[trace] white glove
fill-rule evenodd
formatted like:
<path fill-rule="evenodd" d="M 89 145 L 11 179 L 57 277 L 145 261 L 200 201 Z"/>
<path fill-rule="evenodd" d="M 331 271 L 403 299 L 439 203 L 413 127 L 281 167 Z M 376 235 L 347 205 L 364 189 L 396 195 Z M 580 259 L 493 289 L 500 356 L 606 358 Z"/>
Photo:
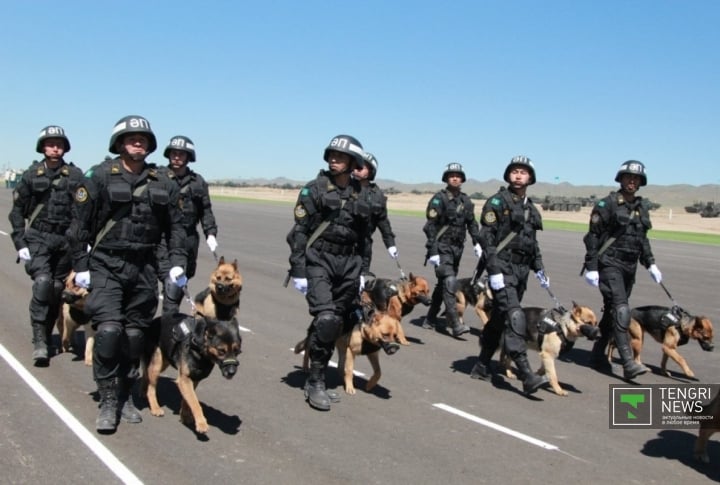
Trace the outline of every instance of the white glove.
<path fill-rule="evenodd" d="M 653 264 L 648 268 L 648 269 L 654 281 L 659 284 L 662 282 L 662 275 L 657 265 Z"/>
<path fill-rule="evenodd" d="M 170 269 L 169 274 L 170 281 L 177 286 L 181 288 L 185 287 L 188 281 L 183 269 L 182 267 L 176 266 Z"/>
<path fill-rule="evenodd" d="M 541 271 L 536 272 L 536 277 L 539 281 L 540 285 L 543 289 L 546 289 L 550 287 L 549 279 L 550 278 L 545 275 L 544 270 L 539 270 Z"/>
<path fill-rule="evenodd" d="M 91 280 L 90 273 L 89 271 L 84 271 L 82 272 L 77 272 L 74 279 L 76 285 L 85 289 L 89 288 Z"/>
<path fill-rule="evenodd" d="M 387 249 L 387 250 L 389 254 L 392 259 L 397 259 L 398 257 L 398 250 L 396 246 L 392 246 Z"/>
<path fill-rule="evenodd" d="M 206 241 L 209 248 L 211 252 L 215 252 L 216 248 L 217 250 L 218 245 L 217 241 L 214 235 L 209 235 Z"/>
<path fill-rule="evenodd" d="M 478 259 L 481 258 L 482 254 L 482 248 L 480 244 L 478 243 L 473 246 L 473 247 L 475 255 Z"/>
<path fill-rule="evenodd" d="M 296 290 L 297 290 L 304 295 L 307 293 L 308 285 L 307 279 L 305 278 L 293 278 L 293 284 Z"/>
<path fill-rule="evenodd" d="M 359 291 L 361 294 L 363 290 L 365 285 L 365 277 L 364 275 L 360 275 L 359 282 Z"/>
<path fill-rule="evenodd" d="M 86 248 L 86 252 L 89 253 L 92 251 L 92 246 L 89 244 L 87 244 Z"/>
<path fill-rule="evenodd" d="M 587 271 L 584 275 L 585 279 L 587 283 L 594 287 L 598 287 L 599 283 L 599 273 L 596 271 Z"/>
<path fill-rule="evenodd" d="M 505 287 L 504 282 L 504 277 L 502 273 L 499 274 L 489 275 L 489 281 L 490 285 L 493 290 L 499 290 Z"/>
<path fill-rule="evenodd" d="M 428 258 L 428 262 L 434 266 L 437 267 L 440 265 L 440 256 L 438 255 L 433 255 Z"/>
<path fill-rule="evenodd" d="M 24 261 L 28 261 L 31 260 L 30 250 L 26 247 L 19 249 L 18 252 L 18 258 Z"/>

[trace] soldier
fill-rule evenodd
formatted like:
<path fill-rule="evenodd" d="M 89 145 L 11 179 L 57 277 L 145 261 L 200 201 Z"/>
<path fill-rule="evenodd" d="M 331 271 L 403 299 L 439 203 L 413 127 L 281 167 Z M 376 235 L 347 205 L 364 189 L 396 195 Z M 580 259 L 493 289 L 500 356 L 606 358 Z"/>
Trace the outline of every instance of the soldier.
<path fill-rule="evenodd" d="M 526 288 L 530 268 L 534 271 L 543 288 L 549 288 L 549 279 L 545 274 L 540 250 L 535 232 L 542 229 L 542 221 L 540 213 L 526 193 L 528 186 L 536 182 L 535 170 L 531 160 L 523 155 L 512 158 L 505 170 L 503 179 L 509 184 L 486 201 L 481 216 L 481 242 L 486 259 L 486 266 L 493 297 L 493 306 L 490 318 L 480 337 L 481 351 L 477 362 L 471 372 L 471 377 L 485 379 L 490 377 L 490 360 L 500 344 L 500 337 L 504 334 L 504 349 L 507 355 L 514 360 L 523 383 L 523 391 L 530 395 L 548 382 L 545 376 L 538 376 L 532 372 L 527 357 L 527 324 L 521 304 Z"/>
<path fill-rule="evenodd" d="M 164 151 L 164 157 L 169 158 L 169 166 L 161 169 L 172 179 L 176 181 L 179 187 L 180 201 L 186 236 L 185 240 L 187 256 L 186 276 L 188 280 L 195 275 L 199 243 L 199 237 L 197 226 L 200 222 L 207 244 L 211 252 L 215 253 L 218 246 L 216 238 L 218 230 L 212 209 L 208 186 L 203 177 L 188 167 L 189 162 L 196 162 L 196 154 L 194 144 L 187 136 L 174 136 Z M 172 265 L 168 257 L 167 241 L 163 239 L 157 250 L 157 256 L 159 268 L 158 275 L 163 285 L 163 300 L 162 311 L 163 315 L 178 313 L 183 294 L 182 288 L 171 283 L 168 273 Z"/>
<path fill-rule="evenodd" d="M 301 190 L 294 211 L 295 222 L 286 239 L 291 249 L 289 274 L 296 289 L 306 295 L 310 313 L 314 318 L 308 332 L 306 350 L 309 354 L 310 368 L 304 391 L 310 407 L 325 411 L 330 409 L 331 397 L 325 388 L 325 376 L 328 363 L 333 353 L 335 340 L 339 337 L 358 297 L 359 283 L 370 215 L 370 206 L 362 199 L 360 183 L 351 177 L 352 171 L 364 165 L 362 144 L 350 135 L 338 135 L 332 139 L 324 152 L 324 159 L 328 164 L 328 170 L 322 171 Z"/>
<path fill-rule="evenodd" d="M 186 265 L 185 232 L 179 207 L 179 186 L 145 158 L 157 148 L 156 138 L 147 120 L 139 116 L 126 116 L 115 123 L 109 143 L 109 152 L 120 156 L 103 162 L 87 171 L 75 194 L 74 217 L 69 233 L 71 239 L 76 283 L 86 288 L 92 286 L 85 309 L 96 332 L 93 357 L 93 372 L 100 400 L 96 429 L 101 433 L 113 433 L 117 427 L 118 410 L 122 421 L 138 424 L 143 419 L 132 401 L 132 387 L 139 374 L 139 363 L 144 347 L 144 336 L 157 309 L 158 299 L 156 248 L 163 236 L 167 238 L 168 252 L 172 267 L 169 271 L 170 281 L 181 288 L 188 282 L 183 269 Z M 93 248 L 89 253 L 86 249 L 88 244 Z"/>
<path fill-rule="evenodd" d="M 389 254 L 392 259 L 397 259 L 399 255 L 395 241 L 395 237 L 387 213 L 387 198 L 374 181 L 377 173 L 378 165 L 377 158 L 371 153 L 365 151 L 364 158 L 365 163 L 362 168 L 353 170 L 353 177 L 360 181 L 361 187 L 363 188 L 362 197 L 369 205 L 371 212 L 370 223 L 367 231 L 369 239 L 366 245 L 366 253 L 363 260 L 364 264 L 362 274 L 368 274 L 374 276 L 370 271 L 370 267 L 372 258 L 372 234 L 375 232 L 376 228 L 380 230 L 383 242 Z"/>
<path fill-rule="evenodd" d="M 70 151 L 70 142 L 62 127 L 54 125 L 43 128 L 37 140 L 36 151 L 45 156 L 41 161 L 33 163 L 23 174 L 13 191 L 13 205 L 9 214 L 9 219 L 13 230 L 11 236 L 18 255 L 18 261 L 23 260 L 27 274 L 33 279 L 32 296 L 29 307 L 33 348 L 32 358 L 36 366 L 49 366 L 49 350 L 50 336 L 60 308 L 60 296 L 64 286 L 64 281 L 72 268 L 66 232 L 71 222 L 71 208 L 75 189 L 82 179 L 82 171 L 71 163 L 65 162 L 63 156 Z"/>
<path fill-rule="evenodd" d="M 589 230 L 584 239 L 586 250 L 584 270 L 586 281 L 592 286 L 599 288 L 603 298 L 603 315 L 600 322 L 601 338 L 594 343 L 591 356 L 591 365 L 602 372 L 611 372 L 611 367 L 604 352 L 611 334 L 615 338 L 615 343 L 623 363 L 623 378 L 631 379 L 648 371 L 646 367 L 634 361 L 627 333 L 630 322 L 629 298 L 634 284 L 638 260 L 649 270 L 651 276 L 656 283 L 661 283 L 662 275 L 656 264 L 647 235 L 648 230 L 652 227 L 649 214 L 648 202 L 636 194 L 640 187 L 648 184 L 644 166 L 640 161 L 630 160 L 623 163 L 614 178 L 620 185 L 620 189 L 597 202 L 591 213 Z"/>
<path fill-rule="evenodd" d="M 474 215 L 474 205 L 468 196 L 460 190 L 466 179 L 461 163 L 449 163 L 442 176 L 442 181 L 448 185 L 430 199 L 426 213 L 427 221 L 423 230 L 427 238 L 426 246 L 427 250 L 426 261 L 434 265 L 437 282 L 433 292 L 430 306 L 422 327 L 440 329 L 437 317 L 442 303 L 444 303 L 446 320 L 450 325 L 452 336 L 457 337 L 470 331 L 469 327 L 460 321 L 456 307 L 457 275 L 466 237 L 466 231 L 470 234 L 476 257 L 480 258 L 482 254 L 478 224 Z"/>

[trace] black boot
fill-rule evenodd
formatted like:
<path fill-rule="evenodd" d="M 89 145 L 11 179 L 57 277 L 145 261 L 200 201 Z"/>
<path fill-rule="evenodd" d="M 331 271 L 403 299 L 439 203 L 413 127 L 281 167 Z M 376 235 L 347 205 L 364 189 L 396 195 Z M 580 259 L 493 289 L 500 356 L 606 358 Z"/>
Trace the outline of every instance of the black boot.
<path fill-rule="evenodd" d="M 466 333 L 470 332 L 470 327 L 461 322 L 457 316 L 448 316 L 448 320 L 451 326 L 450 330 L 453 337 L 458 337 Z"/>
<path fill-rule="evenodd" d="M 490 378 L 492 374 L 491 363 L 491 359 L 492 355 L 488 355 L 488 352 L 481 350 L 480 354 L 477 361 L 473 367 L 470 373 L 470 377 L 474 379 L 479 379 L 486 380 Z"/>
<path fill-rule="evenodd" d="M 117 428 L 118 401 L 117 394 L 118 393 L 117 382 L 114 377 L 109 379 L 102 379 L 97 381 L 99 395 L 100 399 L 98 416 L 96 420 L 96 430 L 100 433 L 105 434 L 114 433 Z"/>
<path fill-rule="evenodd" d="M 623 364 L 623 378 L 630 380 L 649 371 L 645 366 L 634 361 L 632 351 L 630 347 L 627 332 L 616 328 L 613 334 L 615 340 L 615 344 Z"/>
<path fill-rule="evenodd" d="M 325 387 L 325 376 L 326 366 L 319 362 L 311 361 L 309 375 L 306 382 L 304 391 L 305 397 L 310 406 L 318 410 L 325 411 L 330 410 L 330 405 L 331 401 Z"/>
<path fill-rule="evenodd" d="M 530 365 L 525 354 L 522 354 L 513 359 L 519 371 L 519 376 L 523 381 L 523 389 L 524 393 L 529 395 L 534 393 L 541 387 L 549 383 L 546 376 L 539 376 L 532 372 Z"/>
<path fill-rule="evenodd" d="M 47 342 L 48 344 L 48 332 L 46 327 L 43 323 L 33 322 L 32 324 L 33 338 L 32 337 L 33 349 L 32 358 L 34 361 L 34 365 L 38 367 L 45 367 L 49 365 L 49 356 Z"/>
<path fill-rule="evenodd" d="M 609 338 L 606 334 L 602 334 L 600 338 L 594 342 L 590 358 L 590 366 L 597 371 L 604 373 L 612 373 L 612 366 L 606 354 L 606 350 Z"/>
<path fill-rule="evenodd" d="M 139 410 L 135 406 L 133 402 L 133 396 L 132 389 L 135 381 L 134 379 L 125 378 L 120 380 L 118 395 L 118 400 L 121 407 L 120 417 L 124 422 L 136 424 L 142 422 L 142 416 Z"/>

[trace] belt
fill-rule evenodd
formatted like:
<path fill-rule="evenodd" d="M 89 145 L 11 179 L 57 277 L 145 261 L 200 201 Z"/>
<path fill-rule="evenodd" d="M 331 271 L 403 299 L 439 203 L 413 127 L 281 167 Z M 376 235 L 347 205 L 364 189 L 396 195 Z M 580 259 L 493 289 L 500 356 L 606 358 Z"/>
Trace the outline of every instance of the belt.
<path fill-rule="evenodd" d="M 98 248 L 97 251 L 101 252 L 108 255 L 121 257 L 136 258 L 140 257 L 144 258 L 152 254 L 153 254 L 153 246 L 149 246 L 145 248 Z"/>
<path fill-rule="evenodd" d="M 531 258 L 530 254 L 520 251 L 511 251 L 511 252 L 504 254 L 501 251 L 499 258 L 500 259 L 516 264 L 529 264 L 532 258 Z"/>
<path fill-rule="evenodd" d="M 317 240 L 311 247 L 320 252 L 327 252 L 331 254 L 338 255 L 350 255 L 355 254 L 355 244 L 337 244 L 322 240 Z"/>
<path fill-rule="evenodd" d="M 37 221 L 32 224 L 31 228 L 41 232 L 59 234 L 65 234 L 65 233 L 69 227 L 69 223 L 50 223 L 41 221 Z"/>
<path fill-rule="evenodd" d="M 630 263 L 634 263 L 638 261 L 639 257 L 639 253 L 635 251 L 631 250 L 626 250 L 615 248 L 611 248 L 606 251 L 606 256 L 614 258 L 626 262 Z"/>

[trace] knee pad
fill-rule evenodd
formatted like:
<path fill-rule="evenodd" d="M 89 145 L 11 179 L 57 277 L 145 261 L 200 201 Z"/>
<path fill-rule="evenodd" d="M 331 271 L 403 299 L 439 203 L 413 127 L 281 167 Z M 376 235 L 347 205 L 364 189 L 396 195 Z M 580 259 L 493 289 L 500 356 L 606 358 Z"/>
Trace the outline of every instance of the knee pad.
<path fill-rule="evenodd" d="M 333 343 L 340 336 L 342 328 L 342 323 L 340 319 L 332 313 L 322 313 L 317 316 L 313 322 L 319 341 L 326 344 Z"/>
<path fill-rule="evenodd" d="M 511 331 L 515 334 L 524 338 L 527 333 L 527 327 L 525 315 L 521 308 L 514 308 L 509 310 L 507 317 L 509 327 Z"/>
<path fill-rule="evenodd" d="M 116 358 L 120 349 L 121 339 L 123 332 L 122 325 L 118 322 L 104 322 L 99 324 L 96 331 L 93 351 L 101 360 Z"/>
<path fill-rule="evenodd" d="M 144 350 L 144 333 L 141 329 L 135 328 L 127 328 L 125 331 L 127 338 L 127 352 L 128 356 L 131 361 L 138 361 L 142 357 Z"/>
<path fill-rule="evenodd" d="M 617 327 L 623 331 L 627 331 L 629 327 L 630 321 L 630 307 L 626 304 L 622 304 L 614 307 L 615 316 L 615 320 Z"/>
<path fill-rule="evenodd" d="M 37 300 L 44 303 L 48 303 L 52 300 L 53 292 L 53 281 L 49 274 L 42 273 L 36 276 L 34 280 L 33 287 L 33 294 Z"/>
<path fill-rule="evenodd" d="M 177 303 L 181 301 L 183 296 L 183 289 L 171 282 L 169 278 L 166 278 L 164 282 L 164 297 L 173 302 Z"/>
<path fill-rule="evenodd" d="M 445 279 L 443 283 L 443 284 L 445 291 L 454 295 L 456 293 L 458 286 L 457 282 L 457 278 L 455 276 L 451 276 L 446 278 Z"/>

